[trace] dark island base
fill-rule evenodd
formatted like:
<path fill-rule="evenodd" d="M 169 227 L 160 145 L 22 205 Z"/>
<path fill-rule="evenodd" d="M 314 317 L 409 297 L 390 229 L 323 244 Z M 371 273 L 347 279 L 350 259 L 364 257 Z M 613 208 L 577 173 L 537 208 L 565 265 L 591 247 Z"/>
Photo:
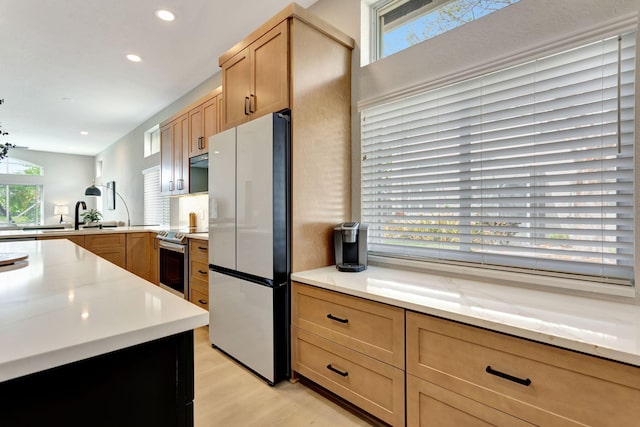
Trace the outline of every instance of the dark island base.
<path fill-rule="evenodd" d="M 194 376 L 193 363 L 193 330 L 179 334 L 37 373 L 0 383 L 0 426 L 79 426 L 116 426 L 193 427 Z"/>

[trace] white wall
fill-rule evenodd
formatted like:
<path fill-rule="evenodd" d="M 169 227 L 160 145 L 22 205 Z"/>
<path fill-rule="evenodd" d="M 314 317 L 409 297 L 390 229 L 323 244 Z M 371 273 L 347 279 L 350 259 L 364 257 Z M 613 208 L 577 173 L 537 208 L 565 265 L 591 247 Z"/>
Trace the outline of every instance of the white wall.
<path fill-rule="evenodd" d="M 92 156 L 71 155 L 18 149 L 9 150 L 9 156 L 19 159 L 25 160 L 43 167 L 45 172 L 42 181 L 44 186 L 43 197 L 43 223 L 48 224 L 55 224 L 59 222 L 59 215 L 53 215 L 54 205 L 68 205 L 70 214 L 63 218 L 68 222 L 73 222 L 74 207 L 77 201 L 86 199 L 84 192 L 87 186 L 89 186 L 94 175 L 94 161 Z M 23 180 L 34 177 L 11 177 L 10 179 L 5 175 L 0 174 L 0 183 L 30 183 Z"/>
<path fill-rule="evenodd" d="M 125 200 L 129 208 L 132 226 L 143 224 L 144 217 L 143 206 L 143 182 L 142 171 L 153 166 L 160 164 L 160 153 L 144 158 L 144 132 L 165 120 L 221 85 L 221 74 L 218 72 L 182 97 L 150 118 L 96 156 L 96 162 L 102 162 L 102 176 L 96 179 L 96 183 L 104 185 L 110 181 L 116 181 L 116 189 Z M 126 211 L 121 202 L 120 198 L 116 197 L 116 211 L 106 210 L 104 205 L 100 209 L 106 221 L 115 220 L 126 222 Z M 174 217 L 170 222 L 174 223 Z M 107 201 L 103 197 L 103 202 Z"/>

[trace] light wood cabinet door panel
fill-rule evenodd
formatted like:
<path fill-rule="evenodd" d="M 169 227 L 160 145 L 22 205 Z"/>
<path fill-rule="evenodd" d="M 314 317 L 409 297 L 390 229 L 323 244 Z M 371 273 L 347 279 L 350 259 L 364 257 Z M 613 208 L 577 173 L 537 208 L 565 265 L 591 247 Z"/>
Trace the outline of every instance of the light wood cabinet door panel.
<path fill-rule="evenodd" d="M 404 371 L 332 342 L 294 326 L 292 333 L 292 339 L 294 370 L 393 426 L 404 426 Z"/>
<path fill-rule="evenodd" d="M 252 85 L 249 104 L 249 111 L 253 119 L 262 115 L 281 110 L 289 106 L 289 83 L 288 20 L 285 20 L 267 33 L 250 46 L 251 69 L 252 75 L 251 79 Z"/>
<path fill-rule="evenodd" d="M 407 425 L 425 427 L 483 427 L 496 426 L 525 427 L 534 425 L 505 413 L 477 402 L 411 375 L 407 375 Z"/>
<path fill-rule="evenodd" d="M 153 247 L 155 238 L 153 234 L 148 232 L 142 232 L 138 233 L 126 233 L 126 262 L 127 270 L 148 281 L 153 282 L 155 276 L 153 270 L 157 268 L 157 264 L 153 262 L 153 257 L 155 253 Z"/>
<path fill-rule="evenodd" d="M 198 155 L 205 151 L 201 152 L 202 142 L 204 138 L 203 131 L 203 121 L 202 106 L 199 106 L 189 111 L 188 116 L 189 135 L 188 142 L 188 156 L 191 157 Z"/>
<path fill-rule="evenodd" d="M 170 122 L 161 128 L 160 140 L 161 142 L 161 192 L 167 194 L 171 192 L 173 188 L 173 177 L 174 173 L 173 168 L 173 122 Z"/>
<path fill-rule="evenodd" d="M 563 425 L 577 425 L 581 423 L 594 426 L 632 425 L 640 419 L 640 368 L 609 361 L 450 321 L 420 314 L 408 312 L 406 317 L 407 373 L 411 374 L 498 409 L 541 424 L 536 418 L 543 412 L 563 417 L 567 420 Z"/>
<path fill-rule="evenodd" d="M 404 369 L 404 310 L 402 309 L 293 282 L 292 324 L 382 361 Z"/>
<path fill-rule="evenodd" d="M 223 101 L 224 105 L 222 113 L 222 131 L 238 125 L 247 121 L 249 116 L 249 105 L 251 89 L 251 70 L 248 47 L 222 65 L 222 73 L 224 97 Z"/>

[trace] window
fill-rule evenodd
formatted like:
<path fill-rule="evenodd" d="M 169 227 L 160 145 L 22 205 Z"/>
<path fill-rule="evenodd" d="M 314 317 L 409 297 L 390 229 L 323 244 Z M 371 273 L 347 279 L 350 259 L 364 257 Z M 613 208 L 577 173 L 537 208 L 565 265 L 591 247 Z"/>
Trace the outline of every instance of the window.
<path fill-rule="evenodd" d="M 39 178 L 45 173 L 41 166 L 12 157 L 8 157 L 0 161 L 0 226 L 41 224 L 43 216 L 42 195 L 43 187 Z"/>
<path fill-rule="evenodd" d="M 144 157 L 147 157 L 160 151 L 160 130 L 158 124 L 144 133 Z"/>
<path fill-rule="evenodd" d="M 170 206 L 169 197 L 161 195 L 160 178 L 160 167 L 156 166 L 143 171 L 144 187 L 144 224 L 149 225 L 168 225 L 170 222 Z"/>
<path fill-rule="evenodd" d="M 546 274 L 568 273 L 601 281 L 630 284 L 634 276 L 634 226 L 635 32 L 593 43 L 445 87 L 368 108 L 362 111 L 362 221 L 369 224 L 369 252 L 386 256 L 466 262 L 489 267 L 534 270 Z"/>
<path fill-rule="evenodd" d="M 423 41 L 485 16 L 520 0 L 382 0 L 374 3 L 371 7 L 371 57 L 372 61 L 383 58 Z"/>

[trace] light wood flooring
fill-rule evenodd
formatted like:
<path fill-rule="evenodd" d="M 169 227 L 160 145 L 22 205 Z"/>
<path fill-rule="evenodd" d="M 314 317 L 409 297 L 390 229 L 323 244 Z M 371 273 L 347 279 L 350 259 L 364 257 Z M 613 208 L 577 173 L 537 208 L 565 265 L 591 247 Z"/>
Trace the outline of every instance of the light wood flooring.
<path fill-rule="evenodd" d="M 194 409 L 195 427 L 222 426 L 226 427 L 245 426 L 323 426 L 332 427 L 369 426 L 369 423 L 344 409 L 302 384 L 283 381 L 271 388 L 267 384 L 217 350 L 211 347 L 208 336 L 208 326 L 194 330 L 195 394 Z"/>

